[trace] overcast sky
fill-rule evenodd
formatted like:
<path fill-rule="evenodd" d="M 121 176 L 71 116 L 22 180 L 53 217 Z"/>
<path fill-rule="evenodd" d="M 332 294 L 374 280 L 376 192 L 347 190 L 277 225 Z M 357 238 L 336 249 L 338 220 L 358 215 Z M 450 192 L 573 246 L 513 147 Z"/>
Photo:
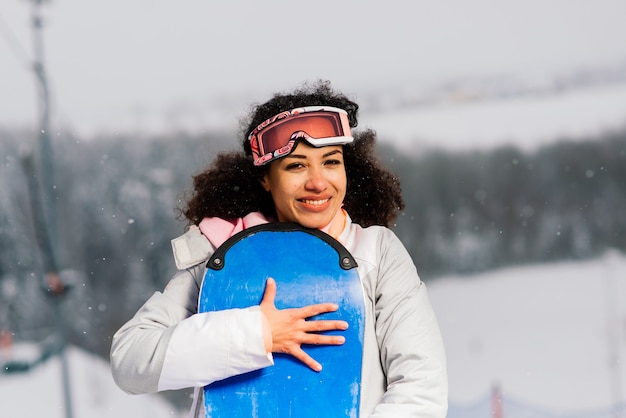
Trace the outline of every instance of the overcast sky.
<path fill-rule="evenodd" d="M 192 120 L 198 125 L 235 124 L 251 101 L 264 101 L 273 91 L 290 89 L 301 81 L 330 78 L 335 86 L 357 99 L 373 92 L 389 92 L 476 77 L 553 77 L 579 68 L 613 66 L 626 63 L 626 2 L 622 0 L 376 0 L 319 0 L 315 2 L 232 0 L 217 3 L 204 0 L 167 1 L 163 0 L 54 0 L 44 3 L 45 59 L 53 97 L 53 124 L 85 131 L 142 128 L 156 118 L 174 124 Z M 37 108 L 35 80 L 29 66 L 33 55 L 30 16 L 32 6 L 29 0 L 0 0 L 0 126 L 30 126 L 36 123 Z"/>

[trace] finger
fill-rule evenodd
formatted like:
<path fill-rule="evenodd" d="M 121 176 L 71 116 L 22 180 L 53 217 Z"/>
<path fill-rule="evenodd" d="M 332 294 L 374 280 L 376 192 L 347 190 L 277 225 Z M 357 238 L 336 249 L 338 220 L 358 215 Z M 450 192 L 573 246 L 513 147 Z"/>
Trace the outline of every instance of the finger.
<path fill-rule="evenodd" d="M 313 320 L 305 322 L 305 332 L 316 332 L 336 330 L 346 330 L 349 326 L 347 322 L 339 320 Z"/>
<path fill-rule="evenodd" d="M 319 363 L 303 351 L 302 349 L 298 348 L 291 353 L 294 357 L 316 372 L 321 372 L 322 368 L 321 364 Z"/>
<path fill-rule="evenodd" d="M 333 303 L 321 303 L 323 304 L 318 304 L 306 306 L 298 309 L 299 313 L 301 317 L 306 318 L 310 317 L 324 313 L 330 312 L 334 312 L 338 310 L 338 305 Z"/>
<path fill-rule="evenodd" d="M 345 343 L 345 337 L 336 335 L 307 334 L 303 339 L 302 344 L 313 345 L 341 345 Z"/>
<path fill-rule="evenodd" d="M 265 288 L 262 301 L 261 300 L 261 305 L 268 305 L 275 306 L 276 284 L 275 280 L 271 277 L 267 279 Z"/>

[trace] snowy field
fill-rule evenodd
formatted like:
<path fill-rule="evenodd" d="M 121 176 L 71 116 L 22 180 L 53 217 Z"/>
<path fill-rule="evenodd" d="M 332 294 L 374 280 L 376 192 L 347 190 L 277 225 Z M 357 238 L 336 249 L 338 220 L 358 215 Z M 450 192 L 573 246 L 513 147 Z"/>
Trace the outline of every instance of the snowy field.
<path fill-rule="evenodd" d="M 439 318 L 448 354 L 451 404 L 449 418 L 491 417 L 489 395 L 495 384 L 502 388 L 504 416 L 508 418 L 587 418 L 614 417 L 608 414 L 611 405 L 626 402 L 626 363 L 626 256 L 610 251 L 605 256 L 591 261 L 577 261 L 506 268 L 468 277 L 444 277 L 429 283 L 431 299 Z M 69 353 L 75 417 L 104 418 L 177 417 L 176 412 L 166 403 L 154 396 L 130 396 L 123 393 L 113 384 L 107 363 L 73 347 Z M 43 417 L 64 418 L 59 362 L 56 357 L 25 375 L 0 375 L 0 403 L 3 417 L 20 418 Z M 33 355 L 23 350 L 19 356 Z"/>
<path fill-rule="evenodd" d="M 107 362 L 97 357 L 76 348 L 70 348 L 67 353 L 74 418 L 180 418 L 186 415 L 175 410 L 166 402 L 156 395 L 131 396 L 124 393 L 113 382 Z M 0 374 L 0 418 L 65 418 L 60 360 L 58 356 L 25 374 Z M 19 345 L 14 348 L 13 355 L 21 359 L 32 359 L 38 355 L 32 345 Z"/>
<path fill-rule="evenodd" d="M 448 354 L 451 405 L 450 418 L 487 417 L 486 412 L 490 408 L 488 400 L 492 388 L 497 385 L 502 389 L 506 418 L 552 417 L 598 418 L 602 416 L 613 417 L 618 415 L 601 415 L 614 405 L 626 402 L 626 292 L 626 257 L 616 252 L 607 252 L 604 257 L 590 261 L 576 261 L 502 269 L 475 276 L 439 278 L 429 285 L 432 303 L 438 315 Z"/>

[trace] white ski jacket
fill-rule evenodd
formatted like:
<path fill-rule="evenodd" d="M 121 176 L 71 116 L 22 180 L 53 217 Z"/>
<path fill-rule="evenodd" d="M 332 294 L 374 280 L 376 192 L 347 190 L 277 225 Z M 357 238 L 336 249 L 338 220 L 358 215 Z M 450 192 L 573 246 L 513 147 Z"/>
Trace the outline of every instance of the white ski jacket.
<path fill-rule="evenodd" d="M 198 295 L 207 259 L 213 250 L 207 239 L 196 232 L 194 237 L 189 232 L 174 246 L 178 267 L 185 267 L 175 275 L 163 292 L 156 292 L 114 336 L 111 351 L 111 366 L 115 381 L 126 392 L 136 394 L 192 387 L 196 388 L 190 417 L 204 418 L 201 388 L 209 383 L 239 374 L 273 365 L 272 356 L 265 353 L 261 329 L 261 314 L 258 306 L 197 314 Z M 447 376 L 445 354 L 439 328 L 428 298 L 426 290 L 407 251 L 391 230 L 377 226 L 365 228 L 353 223 L 349 218 L 339 240 L 355 258 L 365 294 L 366 317 L 360 413 L 360 417 L 381 418 L 419 417 L 424 418 L 444 418 L 447 411 Z"/>

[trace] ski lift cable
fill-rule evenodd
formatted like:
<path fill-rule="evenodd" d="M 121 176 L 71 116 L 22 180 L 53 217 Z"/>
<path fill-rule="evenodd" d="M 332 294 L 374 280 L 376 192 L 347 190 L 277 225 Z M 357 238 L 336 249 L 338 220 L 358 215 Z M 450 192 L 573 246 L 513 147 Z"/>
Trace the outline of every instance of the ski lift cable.
<path fill-rule="evenodd" d="M 31 59 L 28 55 L 24 47 L 20 43 L 17 37 L 11 29 L 4 18 L 0 12 L 0 37 L 4 38 L 15 58 L 23 67 L 29 71 L 32 69 Z"/>

